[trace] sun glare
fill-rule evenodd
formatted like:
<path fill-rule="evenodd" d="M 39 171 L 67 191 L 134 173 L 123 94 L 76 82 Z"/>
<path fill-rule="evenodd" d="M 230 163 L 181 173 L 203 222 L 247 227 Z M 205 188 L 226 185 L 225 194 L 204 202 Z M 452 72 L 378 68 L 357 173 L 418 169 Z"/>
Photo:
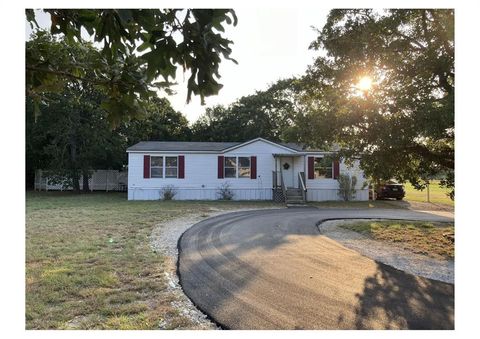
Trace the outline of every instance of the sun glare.
<path fill-rule="evenodd" d="M 367 91 L 371 89 L 373 83 L 372 78 L 368 76 L 363 76 L 359 81 L 356 87 L 361 90 L 363 91 Z"/>

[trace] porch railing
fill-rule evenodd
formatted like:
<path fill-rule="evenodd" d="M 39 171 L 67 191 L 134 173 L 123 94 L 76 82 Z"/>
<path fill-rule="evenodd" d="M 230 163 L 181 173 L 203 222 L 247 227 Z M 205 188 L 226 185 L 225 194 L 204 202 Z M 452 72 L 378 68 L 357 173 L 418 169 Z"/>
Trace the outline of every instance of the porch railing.
<path fill-rule="evenodd" d="M 306 201 L 306 193 L 307 191 L 305 183 L 305 173 L 303 172 L 299 172 L 298 175 L 298 185 L 300 190 L 301 188 L 302 196 L 303 200 Z"/>
<path fill-rule="evenodd" d="M 285 184 L 283 178 L 283 174 L 281 170 L 280 172 L 280 180 L 281 188 L 284 199 L 286 199 L 287 195 L 286 194 L 286 189 Z"/>
<path fill-rule="evenodd" d="M 277 172 L 276 171 L 272 171 L 272 178 L 273 188 L 277 188 L 279 187 L 278 180 Z"/>

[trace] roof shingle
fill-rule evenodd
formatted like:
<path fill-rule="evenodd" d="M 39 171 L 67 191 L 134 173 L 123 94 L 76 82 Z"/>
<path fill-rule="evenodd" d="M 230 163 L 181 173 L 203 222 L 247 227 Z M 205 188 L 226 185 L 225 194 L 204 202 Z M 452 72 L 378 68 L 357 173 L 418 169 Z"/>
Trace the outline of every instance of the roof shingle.
<path fill-rule="evenodd" d="M 145 152 L 152 151 L 221 151 L 230 147 L 241 144 L 241 142 L 196 142 L 174 141 L 142 141 L 128 148 L 127 151 L 140 151 L 138 152 L 147 151 Z"/>

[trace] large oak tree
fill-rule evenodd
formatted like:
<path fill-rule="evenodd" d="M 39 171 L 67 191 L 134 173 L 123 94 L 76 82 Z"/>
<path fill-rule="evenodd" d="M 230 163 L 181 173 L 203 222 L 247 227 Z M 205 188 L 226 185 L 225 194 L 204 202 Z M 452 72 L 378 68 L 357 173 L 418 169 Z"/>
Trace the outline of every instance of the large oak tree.
<path fill-rule="evenodd" d="M 397 178 L 401 181 L 409 180 L 418 187 L 422 187 L 426 179 L 434 175 L 446 175 L 446 185 L 453 189 L 454 153 L 454 11 L 446 9 L 397 9 L 391 10 L 347 9 L 330 11 L 326 24 L 310 47 L 322 52 L 308 71 L 304 81 L 305 94 L 303 98 L 305 113 L 299 122 L 304 139 L 318 146 L 336 143 L 340 145 L 344 156 L 351 157 L 361 155 L 361 164 L 367 175 L 377 179 Z M 319 134 L 312 126 L 329 126 Z M 365 84 L 372 80 L 371 86 L 357 86 L 362 79 Z"/>

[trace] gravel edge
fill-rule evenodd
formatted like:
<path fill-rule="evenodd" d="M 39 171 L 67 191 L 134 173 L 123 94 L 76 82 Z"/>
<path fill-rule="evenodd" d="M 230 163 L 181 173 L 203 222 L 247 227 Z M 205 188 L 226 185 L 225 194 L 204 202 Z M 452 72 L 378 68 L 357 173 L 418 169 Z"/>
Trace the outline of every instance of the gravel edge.
<path fill-rule="evenodd" d="M 167 282 L 167 291 L 171 292 L 175 297 L 171 304 L 178 312 L 178 313 L 191 321 L 195 327 L 190 329 L 219 330 L 218 326 L 208 319 L 207 315 L 200 311 L 184 293 L 176 273 L 176 268 L 178 257 L 178 250 L 177 246 L 178 240 L 185 231 L 197 223 L 208 218 L 215 217 L 224 214 L 235 212 L 269 209 L 284 209 L 270 206 L 265 208 L 247 208 L 223 210 L 219 209 L 212 209 L 208 212 L 190 214 L 184 217 L 176 218 L 163 223 L 156 224 L 150 236 L 150 245 L 152 250 L 166 255 L 166 268 L 165 275 Z M 169 324 L 168 320 L 163 320 L 159 328 L 166 328 Z"/>
<path fill-rule="evenodd" d="M 356 251 L 365 256 L 411 274 L 452 284 L 454 284 L 454 260 L 442 260 L 429 257 L 428 256 L 414 253 L 405 249 L 399 245 L 387 243 L 372 239 L 353 231 L 338 227 L 338 225 L 354 223 L 364 221 L 383 220 L 381 219 L 340 219 L 325 221 L 319 224 L 318 228 L 321 234 L 330 238 L 338 242 L 348 248 Z"/>

